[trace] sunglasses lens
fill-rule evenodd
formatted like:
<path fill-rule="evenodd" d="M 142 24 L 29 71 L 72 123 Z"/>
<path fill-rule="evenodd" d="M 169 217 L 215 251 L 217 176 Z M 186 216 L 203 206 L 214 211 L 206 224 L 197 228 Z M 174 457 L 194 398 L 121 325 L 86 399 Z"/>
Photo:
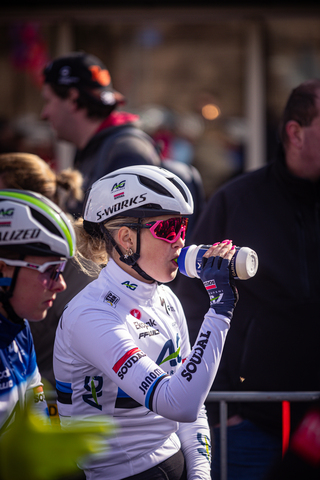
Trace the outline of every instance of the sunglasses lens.
<path fill-rule="evenodd" d="M 184 240 L 187 226 L 188 222 L 188 219 L 184 217 L 180 218 L 172 218 L 164 221 L 160 221 L 154 228 L 154 233 L 158 238 L 163 239 L 171 243 L 176 241 L 180 233 L 183 240 Z"/>
<path fill-rule="evenodd" d="M 54 282 L 58 281 L 59 277 L 59 276 L 64 270 L 66 263 L 67 262 L 61 262 L 60 264 L 54 265 L 49 266 L 43 273 L 39 273 L 39 277 L 38 277 L 41 284 L 41 285 L 50 290 L 50 289 L 54 287 Z"/>

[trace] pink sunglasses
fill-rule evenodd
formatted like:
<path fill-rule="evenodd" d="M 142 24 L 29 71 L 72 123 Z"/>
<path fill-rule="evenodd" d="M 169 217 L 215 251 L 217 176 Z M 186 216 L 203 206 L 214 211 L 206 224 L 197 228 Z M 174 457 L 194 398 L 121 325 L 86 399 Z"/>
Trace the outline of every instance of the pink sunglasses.
<path fill-rule="evenodd" d="M 149 222 L 140 226 L 143 228 L 148 228 L 152 234 L 155 238 L 163 240 L 169 243 L 173 243 L 177 241 L 180 237 L 184 240 L 185 239 L 186 231 L 188 224 L 188 218 L 184 217 L 178 217 L 174 218 L 171 218 L 167 220 L 161 220 Z"/>

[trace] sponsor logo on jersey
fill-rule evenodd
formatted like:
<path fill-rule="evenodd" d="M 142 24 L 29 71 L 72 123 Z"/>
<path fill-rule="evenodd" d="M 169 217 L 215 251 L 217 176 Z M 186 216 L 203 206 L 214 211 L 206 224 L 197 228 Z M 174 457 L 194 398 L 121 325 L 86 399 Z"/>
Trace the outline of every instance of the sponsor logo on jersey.
<path fill-rule="evenodd" d="M 117 373 L 118 377 L 122 380 L 130 368 L 141 359 L 141 358 L 146 356 L 147 355 L 143 352 L 137 347 L 134 348 L 127 352 L 117 361 L 113 367 L 114 372 Z"/>
<path fill-rule="evenodd" d="M 104 298 L 103 302 L 107 303 L 114 308 L 116 308 L 117 303 L 121 300 L 120 299 L 117 295 L 110 291 L 109 291 Z"/>
<path fill-rule="evenodd" d="M 175 312 L 174 306 L 173 308 L 169 303 L 167 303 L 166 299 L 160 297 L 160 300 L 161 306 L 165 308 L 167 314 L 170 315 L 170 312 Z"/>
<path fill-rule="evenodd" d="M 35 403 L 44 402 L 45 400 L 45 396 L 42 385 L 37 387 L 33 389 L 34 396 L 34 399 Z"/>
<path fill-rule="evenodd" d="M 160 333 L 159 330 L 155 329 L 149 329 L 152 327 L 146 323 L 141 322 L 137 321 L 134 321 L 133 323 L 136 329 L 138 330 L 142 329 L 146 331 L 142 332 L 140 332 L 139 335 L 139 339 L 151 336 L 157 335 Z"/>
<path fill-rule="evenodd" d="M 145 323 L 151 327 L 155 327 L 156 325 L 156 321 L 152 319 L 150 319 Z"/>
<path fill-rule="evenodd" d="M 181 375 L 183 377 L 189 382 L 191 381 L 198 368 L 201 363 L 205 348 L 206 349 L 211 332 L 207 331 L 206 333 L 201 333 L 197 342 L 193 348 L 191 358 L 186 360 L 185 368 L 182 370 Z"/>
<path fill-rule="evenodd" d="M 141 389 L 144 395 L 147 393 L 147 392 L 149 388 L 154 382 L 157 378 L 163 375 L 165 375 L 163 371 L 159 368 L 156 369 L 149 373 L 141 383 L 139 387 L 140 391 Z"/>
<path fill-rule="evenodd" d="M 197 448 L 197 451 L 207 459 L 210 464 L 211 462 L 211 445 L 210 438 L 206 435 L 204 435 L 199 432 L 197 434 L 197 440 L 202 447 Z"/>
<path fill-rule="evenodd" d="M 97 217 L 97 221 L 100 221 L 107 217 L 111 214 L 116 213 L 133 206 L 145 202 L 147 197 L 147 193 L 143 193 L 143 194 L 133 197 L 130 198 L 117 203 L 109 207 L 99 211 L 96 213 Z"/>
<path fill-rule="evenodd" d="M 133 291 L 138 287 L 138 285 L 133 283 L 130 283 L 130 281 L 126 281 L 121 284 L 124 285 L 128 288 Z"/>
<path fill-rule="evenodd" d="M 148 324 L 147 326 L 145 323 L 137 321 L 132 322 L 137 330 L 141 329 L 150 328 Z"/>
<path fill-rule="evenodd" d="M 40 234 L 41 230 L 39 229 L 22 229 L 20 230 L 16 230 L 10 231 L 0 232 L 0 241 L 25 240 L 32 239 L 36 239 Z"/>
<path fill-rule="evenodd" d="M 141 332 L 139 335 L 139 339 L 142 338 L 148 337 L 152 336 L 157 335 L 160 333 L 159 330 L 153 329 L 154 330 L 144 331 L 146 332 Z"/>
<path fill-rule="evenodd" d="M 102 405 L 100 405 L 97 398 L 102 396 L 103 377 L 99 376 L 95 376 L 91 377 L 90 376 L 86 376 L 85 378 L 84 387 L 89 393 L 82 396 L 84 402 L 93 407 L 99 409 L 97 410 L 102 410 Z"/>
<path fill-rule="evenodd" d="M 10 370 L 7 368 L 4 369 L 6 370 L 0 371 L 0 390 L 3 390 L 14 387 L 13 386 L 13 381 L 12 379 L 8 380 L 11 376 Z"/>
<path fill-rule="evenodd" d="M 141 317 L 141 312 L 137 309 L 132 309 L 131 311 L 130 309 L 130 314 L 134 317 L 138 319 L 142 318 Z"/>
<path fill-rule="evenodd" d="M 0 380 L 11 377 L 10 372 L 8 368 L 4 369 L 6 370 L 0 371 Z"/>
<path fill-rule="evenodd" d="M 13 342 L 8 346 L 8 350 L 11 355 L 12 355 L 12 360 L 13 358 L 15 362 L 17 357 L 22 364 L 23 362 L 23 358 L 21 357 L 25 356 L 25 353 L 24 349 L 20 348 L 19 350 L 19 347 L 15 340 L 13 340 Z M 25 371 L 24 374 L 26 373 Z"/>
<path fill-rule="evenodd" d="M 176 343 L 177 347 L 175 350 L 175 346 L 174 343 L 171 338 L 165 343 L 156 361 L 157 365 L 161 365 L 165 363 L 165 362 L 169 362 L 169 363 L 171 367 L 175 367 L 179 364 L 181 363 L 180 349 L 181 349 L 179 345 L 180 339 L 178 332 L 176 335 Z"/>

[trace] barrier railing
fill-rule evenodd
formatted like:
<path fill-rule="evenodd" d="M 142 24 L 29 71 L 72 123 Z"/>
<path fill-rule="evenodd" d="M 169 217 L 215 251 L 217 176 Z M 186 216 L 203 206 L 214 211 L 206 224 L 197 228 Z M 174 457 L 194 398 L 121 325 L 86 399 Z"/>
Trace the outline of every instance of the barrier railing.
<path fill-rule="evenodd" d="M 290 415 L 290 402 L 299 402 L 314 401 L 320 399 L 320 392 L 210 392 L 207 397 L 207 402 L 219 402 L 220 428 L 220 480 L 227 480 L 227 417 L 228 411 L 227 402 L 282 402 L 283 425 L 290 423 L 286 421 Z M 288 445 L 290 432 L 286 429 L 283 433 L 283 452 Z"/>

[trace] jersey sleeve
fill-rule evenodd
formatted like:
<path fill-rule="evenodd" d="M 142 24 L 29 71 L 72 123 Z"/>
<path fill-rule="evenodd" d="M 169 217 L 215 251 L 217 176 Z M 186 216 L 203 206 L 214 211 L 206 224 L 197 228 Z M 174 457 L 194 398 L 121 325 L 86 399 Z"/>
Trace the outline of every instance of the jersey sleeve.
<path fill-rule="evenodd" d="M 211 446 L 210 431 L 205 408 L 203 405 L 196 421 L 191 423 L 180 423 L 177 433 L 181 442 L 181 447 L 186 461 L 187 469 L 187 476 L 188 480 L 211 480 Z"/>
<path fill-rule="evenodd" d="M 134 343 L 133 339 L 123 321 L 104 312 L 90 312 L 90 323 L 83 313 L 77 319 L 77 328 L 73 329 L 70 338 L 70 347 L 81 354 L 81 359 L 97 367 L 104 373 L 122 390 L 128 395 L 142 405 L 166 418 L 179 422 L 192 422 L 196 420 L 210 388 L 217 370 L 227 332 L 229 328 L 229 320 L 219 315 L 214 314 L 211 309 L 206 315 L 194 347 L 187 356 L 184 363 L 178 368 L 174 375 L 170 376 Z M 100 319 L 104 313 L 105 322 Z"/>

